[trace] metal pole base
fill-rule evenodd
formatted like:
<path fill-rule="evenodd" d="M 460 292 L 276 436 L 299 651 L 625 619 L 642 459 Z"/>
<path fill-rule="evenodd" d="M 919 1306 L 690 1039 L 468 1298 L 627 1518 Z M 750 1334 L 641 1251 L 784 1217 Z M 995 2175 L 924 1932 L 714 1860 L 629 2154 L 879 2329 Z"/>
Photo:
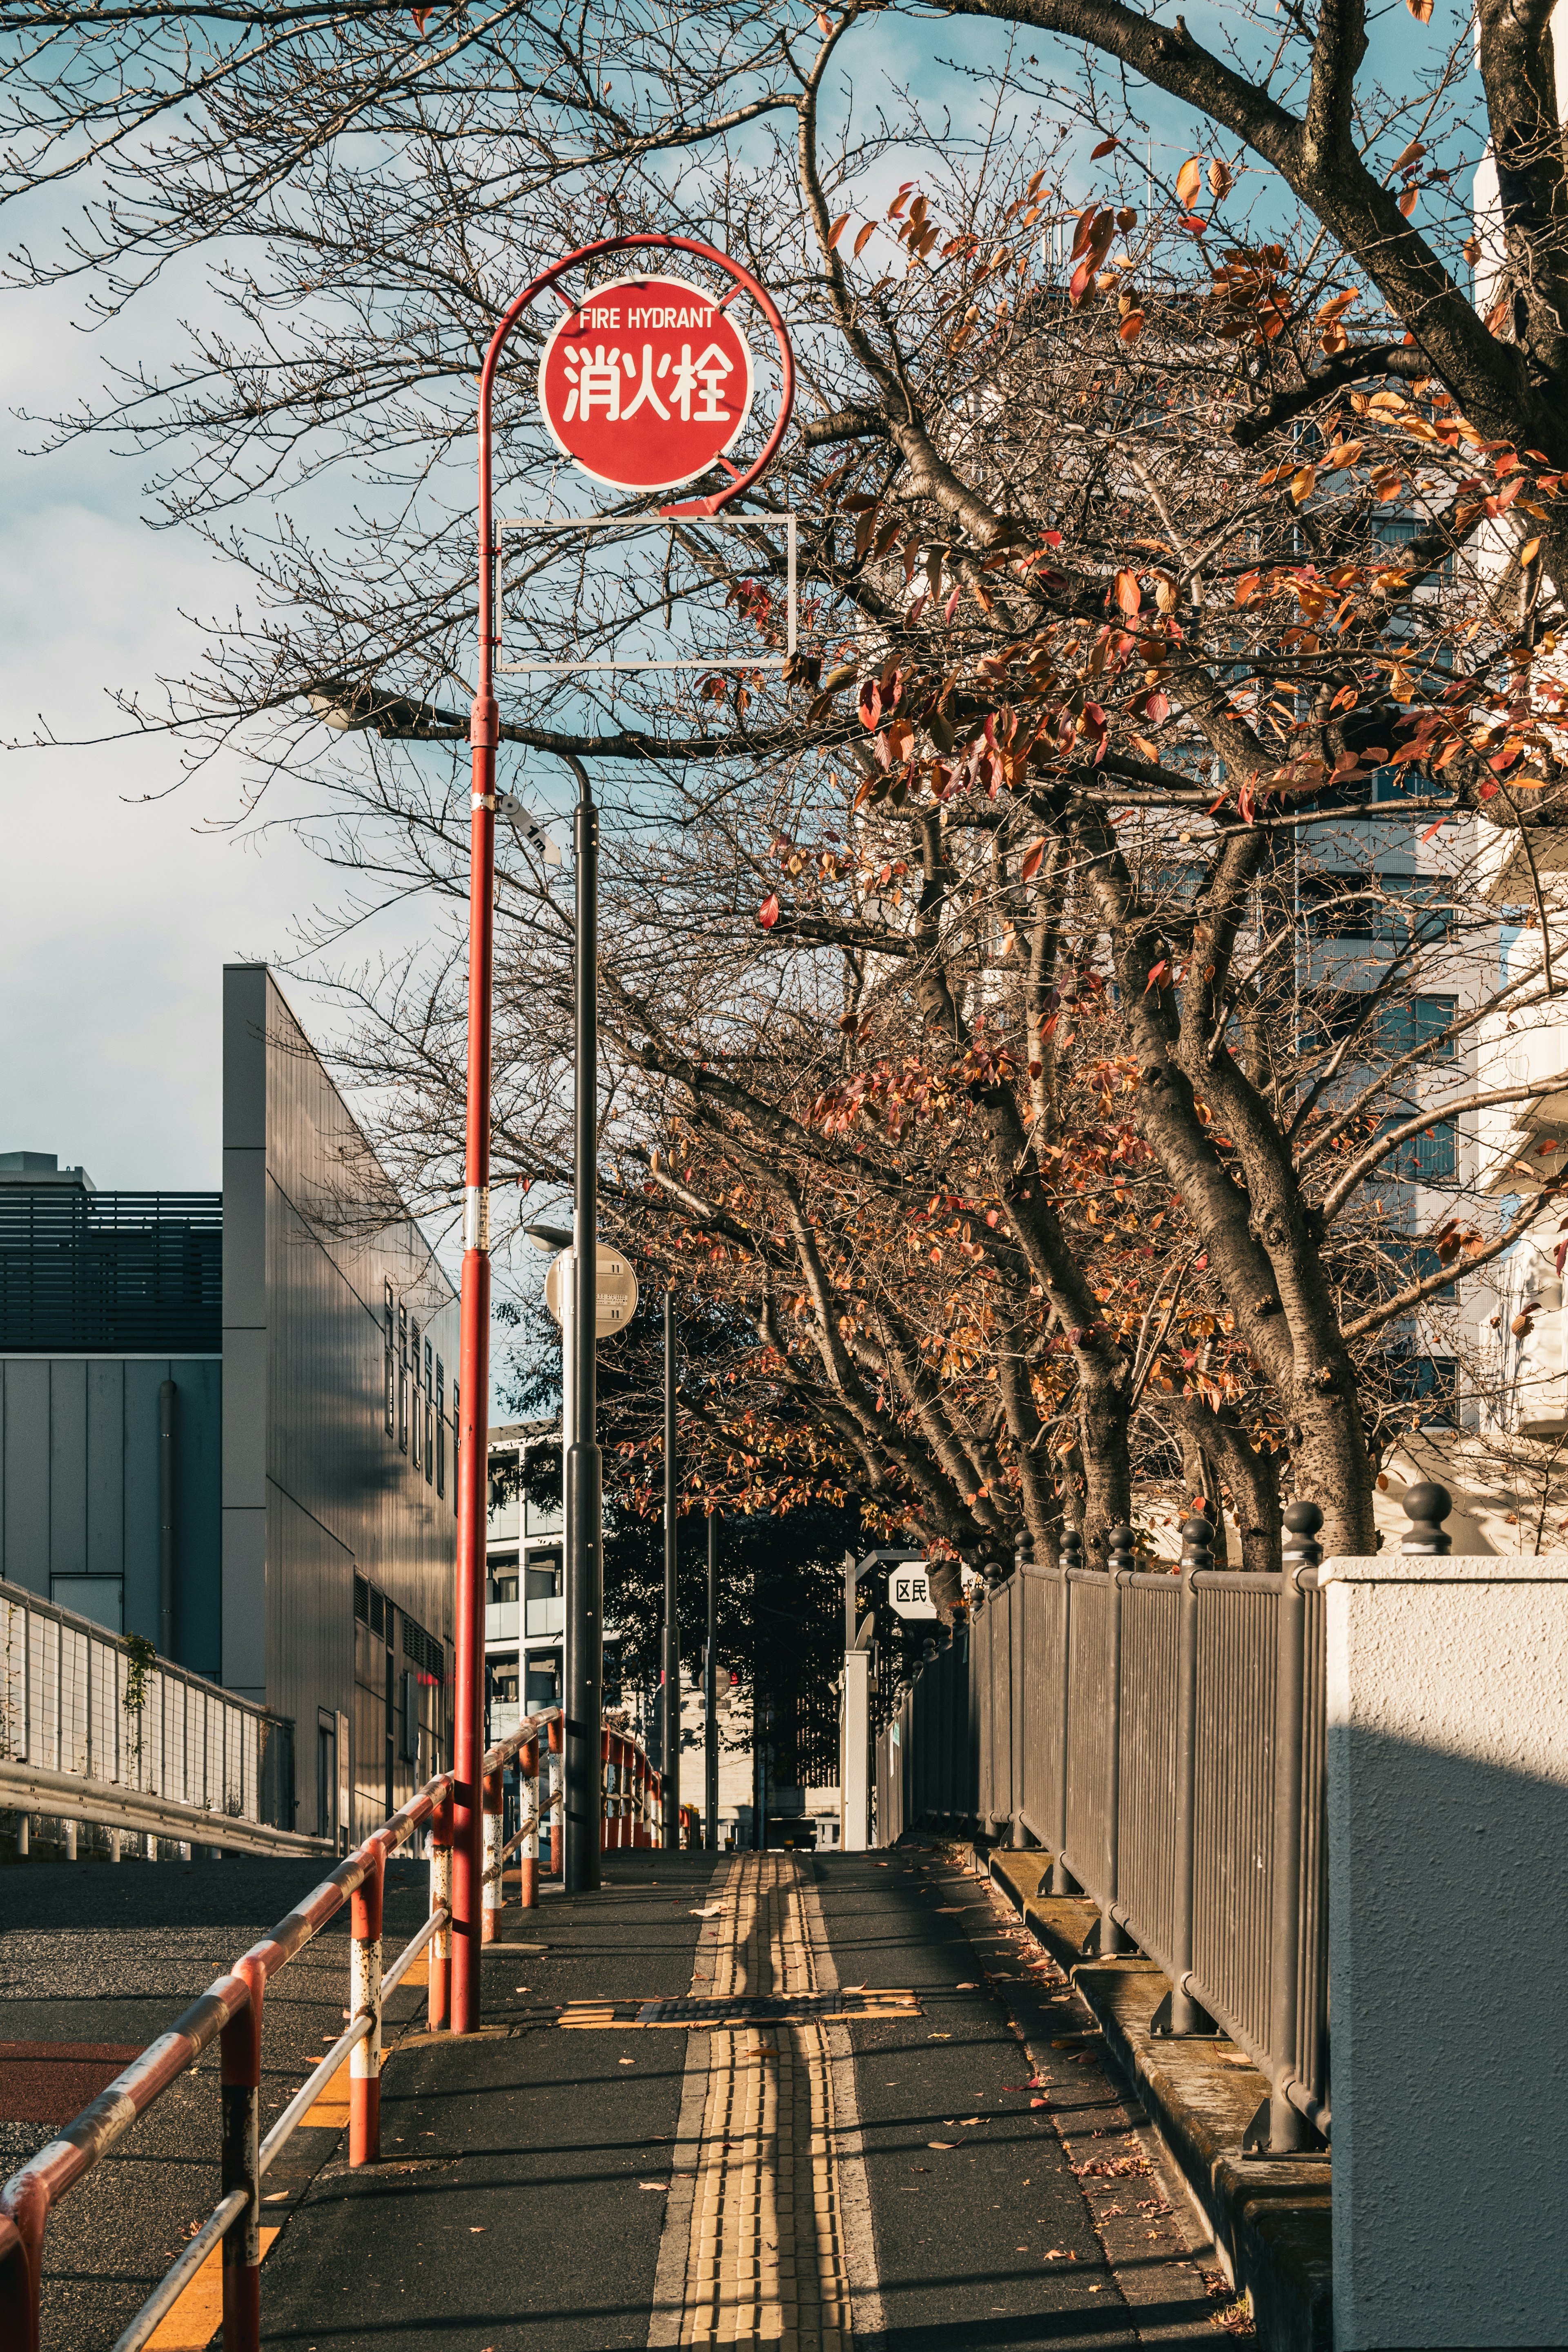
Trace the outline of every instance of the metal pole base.
<path fill-rule="evenodd" d="M 1152 2037 L 1163 2039 L 1214 2038 L 1219 2034 L 1219 2027 L 1189 1994 L 1172 1990 L 1164 1996 L 1150 2022 L 1149 2031 Z"/>

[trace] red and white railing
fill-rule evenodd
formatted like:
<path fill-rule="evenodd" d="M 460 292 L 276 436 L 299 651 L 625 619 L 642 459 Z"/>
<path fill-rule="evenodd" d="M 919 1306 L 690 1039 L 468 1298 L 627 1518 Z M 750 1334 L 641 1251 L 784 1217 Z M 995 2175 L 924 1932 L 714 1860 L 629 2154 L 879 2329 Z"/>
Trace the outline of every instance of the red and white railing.
<path fill-rule="evenodd" d="M 221 2200 L 117 2341 L 113 2352 L 140 2352 L 214 2248 L 222 2244 L 224 2352 L 260 2352 L 260 2187 L 269 2167 L 346 2058 L 350 2064 L 349 2161 L 355 2168 L 378 2160 L 384 2002 L 422 1952 L 429 1949 L 427 2013 L 432 2031 L 446 2027 L 451 2011 L 453 1772 L 439 1774 L 368 1838 L 0 2189 L 0 2344 L 6 2352 L 38 2352 L 43 2242 L 50 2211 L 216 2038 L 220 2046 Z M 267 1987 L 347 1902 L 351 1905 L 350 2024 L 301 2084 L 263 2140 L 259 2134 L 262 2029 Z M 551 1794 L 541 1752 L 560 1754 L 562 1717 L 552 1708 L 530 1717 L 483 1758 L 484 1882 L 481 1941 L 493 1941 L 502 1904 L 502 1874 L 508 1854 L 521 1846 L 521 1900 L 526 1907 L 537 1903 L 541 1827 L 553 1813 L 552 1847 L 559 1847 L 559 1796 Z M 616 1775 L 605 1800 L 605 1848 L 658 1843 L 662 1781 L 632 1740 L 605 1734 Z M 388 1967 L 383 1965 L 383 1901 L 386 1860 L 428 1822 L 431 1909 L 425 1924 Z M 502 1843 L 504 1775 L 515 1762 L 522 1785 L 524 1819 L 513 1839 Z"/>

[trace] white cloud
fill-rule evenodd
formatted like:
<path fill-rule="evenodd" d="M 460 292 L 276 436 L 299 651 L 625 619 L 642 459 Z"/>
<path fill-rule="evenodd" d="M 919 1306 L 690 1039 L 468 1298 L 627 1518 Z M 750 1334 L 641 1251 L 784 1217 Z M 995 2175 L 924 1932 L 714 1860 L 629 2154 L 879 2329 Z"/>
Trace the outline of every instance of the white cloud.
<path fill-rule="evenodd" d="M 181 773 L 176 745 L 159 740 L 5 753 L 0 764 L 5 915 L 0 952 L 0 1148 L 54 1150 L 105 1185 L 216 1187 L 220 1181 L 220 986 L 224 958 L 285 949 L 289 914 L 319 895 L 321 870 L 304 847 L 280 833 L 263 849 L 202 833 L 203 818 L 230 813 L 238 770 L 231 759 L 162 799 Z M 120 723 L 106 689 L 150 687 L 157 675 L 187 667 L 197 649 L 195 630 L 181 615 L 233 601 L 233 583 L 199 547 L 148 531 L 135 518 L 60 502 L 13 518 L 0 531 L 0 730 L 9 740 L 35 733 L 40 712 L 57 737 L 110 734 Z M 42 461 L 58 484 L 64 459 Z"/>

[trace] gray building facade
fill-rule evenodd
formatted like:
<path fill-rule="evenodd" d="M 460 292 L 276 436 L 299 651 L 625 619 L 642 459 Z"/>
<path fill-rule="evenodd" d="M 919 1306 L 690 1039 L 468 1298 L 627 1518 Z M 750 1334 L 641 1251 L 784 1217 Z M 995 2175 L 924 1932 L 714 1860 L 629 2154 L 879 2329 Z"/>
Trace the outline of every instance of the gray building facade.
<path fill-rule="evenodd" d="M 222 1682 L 295 1722 L 300 1827 L 363 1835 L 447 1757 L 454 1592 L 457 1296 L 266 966 L 230 965 L 224 970 L 224 1120 L 222 1543 Z"/>
<path fill-rule="evenodd" d="M 223 1193 L 100 1193 L 84 1172 L 37 1152 L 0 1153 L 0 1578 L 120 1633 L 141 1634 L 188 1670 L 220 1683 L 292 1725 L 292 1822 L 344 1843 L 365 1833 L 449 1756 L 456 1504 L 458 1304 L 453 1288 L 266 966 L 231 965 L 223 977 Z"/>

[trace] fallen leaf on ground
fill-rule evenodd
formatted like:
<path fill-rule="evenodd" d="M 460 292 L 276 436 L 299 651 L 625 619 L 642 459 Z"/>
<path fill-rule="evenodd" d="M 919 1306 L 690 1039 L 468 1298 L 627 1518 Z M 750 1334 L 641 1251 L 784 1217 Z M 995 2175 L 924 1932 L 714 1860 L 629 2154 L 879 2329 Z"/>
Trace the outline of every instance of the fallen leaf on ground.
<path fill-rule="evenodd" d="M 622 2057 L 616 2062 L 622 2065 L 632 2065 L 637 2063 L 634 2059 Z"/>
<path fill-rule="evenodd" d="M 958 2144 L 947 2142 L 933 2141 L 926 2143 L 929 2148 L 942 2150 L 950 2150 Z"/>
<path fill-rule="evenodd" d="M 982 2118 L 977 2116 L 970 2118 L 957 2119 L 961 2127 L 971 2127 L 980 2124 Z"/>
<path fill-rule="evenodd" d="M 704 1918 L 714 1916 L 721 1913 L 723 1906 L 716 1902 L 706 1906 L 691 1908 L 689 1915 Z"/>
<path fill-rule="evenodd" d="M 979 1989 L 977 1983 L 971 1981 L 956 1984 L 954 1990 L 974 1990 Z"/>
<path fill-rule="evenodd" d="M 930 2040 L 944 2040 L 952 2038 L 950 2033 L 944 2032 L 933 2032 L 927 2035 Z"/>
<path fill-rule="evenodd" d="M 668 2183 L 642 2181 L 638 2183 L 639 2189 L 644 2190 L 663 2191 L 668 2189 Z"/>
<path fill-rule="evenodd" d="M 482 2234 L 488 2230 L 488 2225 L 470 2225 L 469 2234 Z"/>
<path fill-rule="evenodd" d="M 1031 2096 L 1030 2105 L 1032 2108 L 1040 2108 L 1048 2105 L 1048 2097 L 1042 2095 Z"/>

